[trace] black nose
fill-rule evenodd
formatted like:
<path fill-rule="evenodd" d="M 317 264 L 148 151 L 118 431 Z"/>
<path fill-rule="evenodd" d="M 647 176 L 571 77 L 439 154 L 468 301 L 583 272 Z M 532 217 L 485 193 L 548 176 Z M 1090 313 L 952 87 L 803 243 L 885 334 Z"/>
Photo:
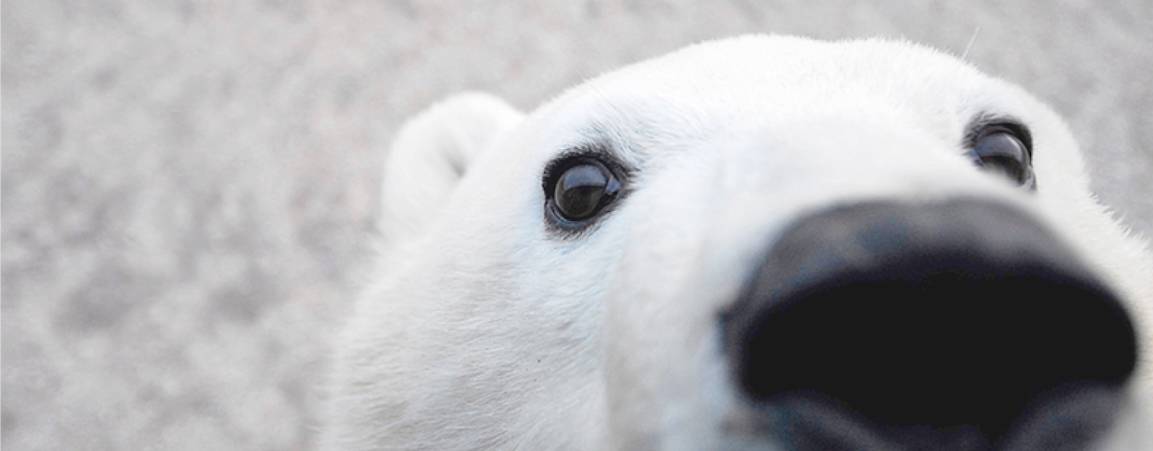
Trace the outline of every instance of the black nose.
<path fill-rule="evenodd" d="M 961 426 L 997 440 L 1049 395 L 1097 387 L 1121 387 L 1135 369 L 1137 351 L 1134 327 L 1120 303 L 1078 262 L 1073 253 L 1039 223 L 1017 209 L 988 201 L 965 199 L 927 205 L 868 203 L 822 211 L 797 221 L 776 240 L 746 291 L 723 316 L 725 341 L 734 380 L 748 398 L 763 405 L 798 396 L 816 398 L 891 430 L 944 429 Z"/>

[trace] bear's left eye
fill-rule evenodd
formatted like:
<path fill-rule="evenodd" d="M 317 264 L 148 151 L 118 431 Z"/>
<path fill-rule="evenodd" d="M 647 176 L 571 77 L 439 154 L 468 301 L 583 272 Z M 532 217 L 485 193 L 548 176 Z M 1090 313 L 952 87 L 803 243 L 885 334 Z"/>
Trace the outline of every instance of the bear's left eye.
<path fill-rule="evenodd" d="M 614 172 L 605 163 L 594 157 L 588 156 L 578 156 L 563 159 L 553 164 L 547 172 L 544 185 L 546 197 L 546 215 L 552 223 L 566 230 L 576 230 L 584 227 L 605 210 L 619 195 L 622 184 Z"/>
<path fill-rule="evenodd" d="M 1026 132 L 1019 126 L 1008 124 L 991 124 L 983 127 L 979 130 L 972 144 L 970 155 L 978 167 L 987 172 L 995 173 L 1008 179 L 1012 182 L 1028 189 L 1035 189 L 1035 180 L 1032 168 L 1031 153 Z"/>

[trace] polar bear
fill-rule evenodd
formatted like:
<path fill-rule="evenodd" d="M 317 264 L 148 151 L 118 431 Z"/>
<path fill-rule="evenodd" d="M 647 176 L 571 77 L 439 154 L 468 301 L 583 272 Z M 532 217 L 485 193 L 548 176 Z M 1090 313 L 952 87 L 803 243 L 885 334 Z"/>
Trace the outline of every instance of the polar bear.
<path fill-rule="evenodd" d="M 1153 449 L 1149 436 L 1149 330 L 1153 263 L 1145 243 L 1125 230 L 1091 194 L 1077 143 L 1056 113 L 1012 84 L 985 75 L 958 59 L 912 43 L 881 40 L 826 42 L 794 37 L 756 35 L 702 43 L 583 82 L 526 116 L 488 94 L 461 94 L 434 106 L 402 127 L 383 175 L 382 260 L 339 342 L 322 442 L 332 449 L 712 450 L 717 449 Z"/>

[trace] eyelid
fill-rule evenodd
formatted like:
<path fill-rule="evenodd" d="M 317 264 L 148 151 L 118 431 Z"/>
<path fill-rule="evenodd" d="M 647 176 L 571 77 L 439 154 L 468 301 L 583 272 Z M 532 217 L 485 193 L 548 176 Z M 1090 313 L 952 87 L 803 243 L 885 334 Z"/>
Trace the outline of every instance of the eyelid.
<path fill-rule="evenodd" d="M 1029 157 L 1033 158 L 1033 145 L 1031 133 L 1027 127 L 1019 120 L 1010 116 L 982 113 L 974 118 L 970 123 L 965 134 L 963 144 L 965 149 L 973 149 L 979 139 L 994 131 L 1004 130 L 1014 135 L 1022 142 Z"/>
<path fill-rule="evenodd" d="M 603 145 L 591 144 L 570 148 L 560 153 L 547 163 L 543 171 L 541 180 L 543 189 L 547 197 L 551 197 L 551 189 L 558 177 L 567 169 L 585 159 L 594 160 L 601 164 L 616 176 L 618 180 L 626 180 L 632 171 L 619 161 L 610 150 Z"/>
<path fill-rule="evenodd" d="M 996 156 L 1006 156 L 1022 160 L 1024 163 L 1030 161 L 1030 155 L 1021 140 L 1017 138 L 1015 133 L 995 129 L 989 132 L 984 133 L 978 139 L 977 143 L 971 151 L 983 157 Z M 1011 144 L 1009 148 L 1005 147 L 1002 142 L 996 141 L 990 142 L 989 139 L 1002 140 L 1008 140 Z"/>

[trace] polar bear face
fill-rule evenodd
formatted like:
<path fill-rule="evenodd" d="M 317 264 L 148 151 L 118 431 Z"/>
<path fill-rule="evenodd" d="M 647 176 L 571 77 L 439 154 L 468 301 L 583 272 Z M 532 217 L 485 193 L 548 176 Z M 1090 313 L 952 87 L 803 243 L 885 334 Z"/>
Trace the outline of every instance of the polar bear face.
<path fill-rule="evenodd" d="M 890 448 L 896 446 L 1038 449 L 1088 429 L 1083 445 L 1126 446 L 1152 383 L 1138 353 L 1153 296 L 1153 265 L 1144 248 L 1093 199 L 1076 144 L 1057 115 L 1019 89 L 927 48 L 887 41 L 821 42 L 795 38 L 756 36 L 700 44 L 596 78 L 567 92 L 527 116 L 486 95 L 457 96 L 412 120 L 399 135 L 384 176 L 384 259 L 340 343 L 325 441 L 335 448 L 432 449 L 774 449 Z"/>

